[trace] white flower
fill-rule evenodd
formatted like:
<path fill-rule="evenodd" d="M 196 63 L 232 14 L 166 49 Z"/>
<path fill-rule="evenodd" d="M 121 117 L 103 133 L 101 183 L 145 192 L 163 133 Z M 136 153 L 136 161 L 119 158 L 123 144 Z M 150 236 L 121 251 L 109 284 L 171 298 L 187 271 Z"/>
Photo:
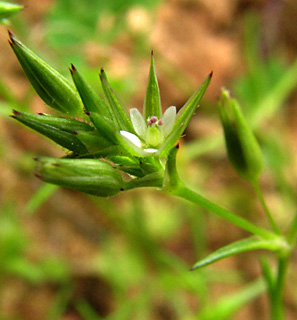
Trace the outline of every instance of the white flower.
<path fill-rule="evenodd" d="M 120 131 L 121 136 L 128 146 L 130 147 L 140 155 L 143 156 L 149 156 L 153 155 L 158 152 L 158 150 L 166 138 L 171 132 L 174 126 L 176 119 L 176 107 L 172 106 L 166 110 L 160 120 L 156 116 L 152 116 L 147 119 L 144 119 L 141 113 L 135 108 L 130 109 L 130 118 L 134 129 L 137 135 L 127 131 Z"/>

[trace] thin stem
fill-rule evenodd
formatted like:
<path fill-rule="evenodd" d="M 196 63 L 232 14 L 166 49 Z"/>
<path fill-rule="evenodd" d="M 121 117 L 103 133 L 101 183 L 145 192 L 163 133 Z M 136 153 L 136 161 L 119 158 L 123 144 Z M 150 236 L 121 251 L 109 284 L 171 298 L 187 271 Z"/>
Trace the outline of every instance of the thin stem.
<path fill-rule="evenodd" d="M 267 239 L 271 239 L 277 236 L 273 233 L 264 229 L 256 226 L 248 221 L 234 214 L 228 210 L 224 208 L 219 206 L 206 198 L 195 192 L 189 189 L 182 184 L 180 181 L 176 186 L 167 190 L 171 194 L 178 196 L 204 208 L 226 220 L 247 231 L 251 233 L 262 237 Z"/>
<path fill-rule="evenodd" d="M 278 265 L 277 277 L 276 279 L 275 286 L 271 301 L 271 316 L 272 320 L 284 320 L 285 318 L 283 302 L 283 295 L 286 276 L 286 273 L 288 264 L 289 256 L 279 258 Z"/>
<path fill-rule="evenodd" d="M 253 186 L 257 195 L 264 210 L 271 226 L 275 233 L 280 234 L 282 234 L 281 233 L 273 218 L 271 213 L 267 205 L 261 188 L 257 179 L 253 184 Z"/>

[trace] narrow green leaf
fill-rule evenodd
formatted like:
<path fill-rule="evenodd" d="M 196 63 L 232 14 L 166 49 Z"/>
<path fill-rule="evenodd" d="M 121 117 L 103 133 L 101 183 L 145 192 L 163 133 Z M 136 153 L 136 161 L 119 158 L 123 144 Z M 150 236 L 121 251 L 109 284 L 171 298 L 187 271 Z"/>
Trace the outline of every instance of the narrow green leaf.
<path fill-rule="evenodd" d="M 243 307 L 262 293 L 265 289 L 265 284 L 262 279 L 260 279 L 249 285 L 244 288 L 238 292 L 224 297 L 217 302 L 213 303 L 213 302 L 203 310 L 199 315 L 199 320 L 226 320 L 230 319 Z"/>
<path fill-rule="evenodd" d="M 58 186 L 48 184 L 44 184 L 46 185 L 41 186 L 32 196 L 26 204 L 24 208 L 24 212 L 28 213 L 30 216 L 34 214 L 38 208 L 40 208 L 44 202 L 46 202 L 51 196 L 53 194 L 58 190 Z"/>
<path fill-rule="evenodd" d="M 28 114 L 30 113 L 26 113 L 15 111 L 12 117 L 25 125 L 47 137 L 63 147 L 78 154 L 85 154 L 89 152 L 81 141 L 77 139 L 73 132 L 69 132 L 61 130 L 61 128 L 42 121 L 40 121 L 44 116 L 37 116 Z"/>
<path fill-rule="evenodd" d="M 60 74 L 46 63 L 30 50 L 27 48 L 10 33 L 10 44 L 25 73 L 35 90 L 44 102 L 53 108 L 63 113 L 75 115 L 83 115 L 83 107 L 79 96 L 74 87 Z"/>
<path fill-rule="evenodd" d="M 160 119 L 162 115 L 162 109 L 161 104 L 160 93 L 157 78 L 155 67 L 153 52 L 152 51 L 151 58 L 151 63 L 148 82 L 144 103 L 143 112 L 144 118 L 146 121 L 149 117 L 154 116 Z"/>
<path fill-rule="evenodd" d="M 75 85 L 77 89 L 85 108 L 86 112 L 92 113 L 96 113 L 109 119 L 112 121 L 111 112 L 110 114 L 109 108 L 106 104 L 94 91 L 78 71 L 72 64 L 70 70 Z"/>
<path fill-rule="evenodd" d="M 172 131 L 167 137 L 160 148 L 159 147 L 158 155 L 164 155 L 168 153 L 170 149 L 171 149 L 182 134 L 195 112 L 199 105 L 199 103 L 203 96 L 210 82 L 212 77 L 212 72 L 208 76 L 194 94 L 190 98 L 177 114 L 177 118 Z"/>
<path fill-rule="evenodd" d="M 114 124 L 118 130 L 123 130 L 134 133 L 134 130 L 131 122 L 127 114 L 127 111 L 121 106 L 112 89 L 109 83 L 108 82 L 106 75 L 103 69 L 101 69 L 100 79 L 101 81 L 102 87 L 109 104 L 110 109 L 109 110 L 112 116 L 112 121 L 113 119 Z"/>
<path fill-rule="evenodd" d="M 262 249 L 273 251 L 278 251 L 285 248 L 287 245 L 280 237 L 276 240 L 268 240 L 257 237 L 251 237 L 243 240 L 238 241 L 219 249 L 198 262 L 190 269 L 193 270 L 206 266 L 224 258 L 244 252 L 257 250 Z"/>
<path fill-rule="evenodd" d="M 0 1 L 0 20 L 3 19 L 7 18 L 15 14 L 24 8 L 24 6 L 16 4 Z"/>

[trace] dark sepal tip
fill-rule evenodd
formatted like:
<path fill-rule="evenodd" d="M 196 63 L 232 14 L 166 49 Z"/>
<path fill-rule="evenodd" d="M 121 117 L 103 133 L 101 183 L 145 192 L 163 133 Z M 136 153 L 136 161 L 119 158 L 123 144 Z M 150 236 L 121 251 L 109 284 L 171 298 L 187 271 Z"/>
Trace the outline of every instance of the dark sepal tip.
<path fill-rule="evenodd" d="M 8 28 L 7 32 L 8 30 L 8 34 L 11 40 L 14 36 L 13 34 Z"/>
<path fill-rule="evenodd" d="M 78 131 L 73 131 L 73 134 L 76 135 L 78 134 Z"/>
<path fill-rule="evenodd" d="M 178 142 L 175 147 L 177 149 L 181 148 L 180 147 L 180 144 Z"/>
<path fill-rule="evenodd" d="M 84 113 L 88 116 L 90 116 L 92 114 L 88 111 L 84 110 Z"/>
<path fill-rule="evenodd" d="M 8 30 L 8 34 L 10 39 L 9 43 L 11 46 L 15 44 L 16 45 L 18 45 L 19 44 L 17 40 L 15 38 L 13 34 L 10 30 Z"/>
<path fill-rule="evenodd" d="M 35 161 L 39 161 L 39 159 L 40 158 L 36 157 L 32 159 Z"/>
<path fill-rule="evenodd" d="M 18 118 L 14 115 L 13 115 L 8 116 L 14 119 L 16 119 Z"/>
<path fill-rule="evenodd" d="M 154 51 L 152 49 L 151 51 L 151 56 L 155 55 L 154 54 Z"/>
<path fill-rule="evenodd" d="M 12 111 L 14 115 L 18 115 L 22 112 L 20 112 L 14 109 Z"/>
<path fill-rule="evenodd" d="M 104 68 L 102 66 L 100 70 L 101 74 L 104 73 Z"/>
<path fill-rule="evenodd" d="M 69 69 L 71 74 L 72 74 L 77 70 L 73 64 L 71 64 L 71 67 Z"/>
<path fill-rule="evenodd" d="M 213 71 L 211 71 L 209 75 L 209 76 L 211 79 L 213 75 Z"/>
<path fill-rule="evenodd" d="M 40 179 L 42 179 L 42 175 L 41 175 L 37 173 L 33 174 L 36 175 L 34 176 Z"/>
<path fill-rule="evenodd" d="M 47 115 L 44 113 L 40 112 L 36 113 L 41 116 Z"/>

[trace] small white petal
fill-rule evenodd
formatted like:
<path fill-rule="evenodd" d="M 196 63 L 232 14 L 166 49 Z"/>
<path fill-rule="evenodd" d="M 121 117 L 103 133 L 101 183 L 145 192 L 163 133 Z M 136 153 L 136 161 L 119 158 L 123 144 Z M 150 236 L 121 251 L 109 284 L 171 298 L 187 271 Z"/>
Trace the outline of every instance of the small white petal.
<path fill-rule="evenodd" d="M 163 115 L 162 119 L 163 125 L 163 134 L 165 138 L 172 130 L 176 119 L 176 107 L 174 106 L 172 106 L 168 108 L 167 109 Z"/>
<path fill-rule="evenodd" d="M 125 131 L 121 130 L 123 131 L 120 131 L 120 133 L 125 139 L 129 144 L 129 145 L 133 144 L 135 146 L 139 148 L 143 147 L 142 146 L 140 139 L 135 135 L 129 132 Z"/>
<path fill-rule="evenodd" d="M 144 119 L 142 115 L 137 108 L 133 108 L 131 109 L 130 110 L 130 116 L 133 127 L 135 131 L 141 138 L 145 139 L 147 127 Z"/>
<path fill-rule="evenodd" d="M 153 154 L 157 152 L 158 150 L 159 149 L 148 148 L 143 150 L 146 155 L 151 154 Z"/>

